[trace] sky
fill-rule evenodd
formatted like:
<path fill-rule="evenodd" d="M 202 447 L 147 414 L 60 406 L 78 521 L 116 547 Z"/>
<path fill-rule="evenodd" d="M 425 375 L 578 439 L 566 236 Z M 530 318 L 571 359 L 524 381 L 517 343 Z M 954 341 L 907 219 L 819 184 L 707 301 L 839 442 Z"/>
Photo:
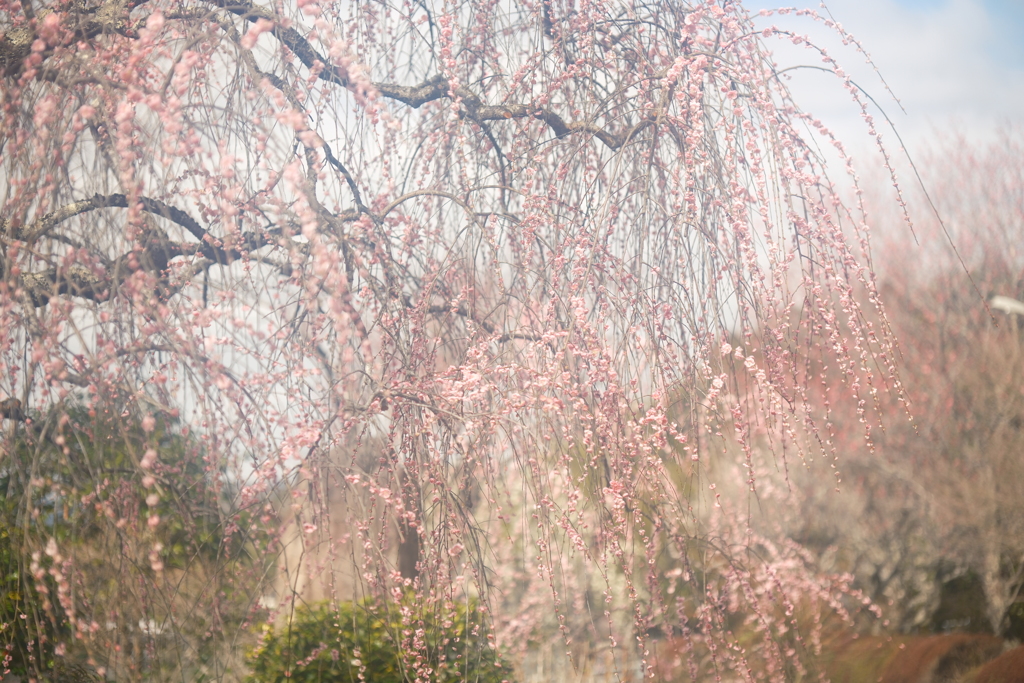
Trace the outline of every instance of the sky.
<path fill-rule="evenodd" d="M 808 35 L 817 44 L 827 48 L 860 87 L 870 94 L 887 113 L 913 154 L 940 132 L 954 131 L 979 140 L 990 139 L 1001 124 L 1024 124 L 1024 0 L 827 0 L 827 8 L 836 21 L 861 42 L 895 96 L 899 98 L 905 113 L 885 88 L 877 74 L 853 48 L 843 46 L 833 32 L 809 20 L 788 16 L 757 20 L 760 26 L 774 25 Z M 793 70 L 788 84 L 802 108 L 808 110 L 836 131 L 852 150 L 871 144 L 858 111 L 833 75 L 807 69 Z M 799 65 L 822 65 L 819 57 L 782 39 L 767 40 L 780 67 Z M 783 3 L 761 0 L 745 0 L 743 4 L 752 11 L 781 6 L 811 7 L 825 14 L 816 1 Z"/>

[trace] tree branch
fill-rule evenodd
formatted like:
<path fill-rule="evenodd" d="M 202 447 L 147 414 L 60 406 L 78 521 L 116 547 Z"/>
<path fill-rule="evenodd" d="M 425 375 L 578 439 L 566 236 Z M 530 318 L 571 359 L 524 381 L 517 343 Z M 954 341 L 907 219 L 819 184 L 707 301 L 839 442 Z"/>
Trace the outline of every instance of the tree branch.
<path fill-rule="evenodd" d="M 14 421 L 22 421 L 26 418 L 22 408 L 21 401 L 15 398 L 11 398 L 0 402 L 0 418 L 5 418 Z"/>
<path fill-rule="evenodd" d="M 65 27 L 70 33 L 70 39 L 63 44 L 70 44 L 78 41 L 91 39 L 103 34 L 117 34 L 134 37 L 134 32 L 130 27 L 129 13 L 132 6 L 127 0 L 108 0 L 95 7 L 86 7 L 82 5 L 74 7 L 64 15 Z M 31 46 L 38 37 L 34 29 L 28 26 L 20 26 L 5 33 L 0 39 L 0 77 L 13 77 L 21 73 L 24 67 L 24 61 L 31 53 Z M 22 4 L 27 18 L 32 19 L 32 13 L 27 2 Z M 52 44 L 40 55 L 46 59 L 52 52 Z"/>
<path fill-rule="evenodd" d="M 45 215 L 26 229 L 18 229 L 10 230 L 8 221 L 0 221 L 0 231 L 9 232 L 11 238 L 25 241 L 30 244 L 38 240 L 63 221 L 86 212 L 101 208 L 129 208 L 128 199 L 124 194 L 101 195 L 96 193 L 93 197 L 63 206 Z M 139 196 L 135 201 L 146 212 L 166 218 L 186 229 L 201 242 L 205 241 L 208 234 L 197 222 L 184 212 L 161 201 Z"/>
<path fill-rule="evenodd" d="M 426 313 L 442 317 L 452 314 L 465 318 L 480 327 L 489 334 L 495 334 L 497 330 L 494 325 L 484 320 L 478 319 L 467 310 L 463 304 L 456 308 L 445 306 L 430 306 L 425 309 Z M 505 343 L 515 340 L 536 342 L 543 341 L 543 336 L 525 333 L 507 332 L 494 339 L 498 343 Z M 412 307 L 411 302 L 406 297 L 406 305 Z"/>
<path fill-rule="evenodd" d="M 590 133 L 612 150 L 617 150 L 640 131 L 653 123 L 650 119 L 644 120 L 622 133 L 616 134 L 591 122 L 566 122 L 556 113 L 548 109 L 517 103 L 495 106 L 487 105 L 466 88 L 460 88 L 454 94 L 461 99 L 467 118 L 479 122 L 533 117 L 546 123 L 558 139 L 576 133 Z M 244 0 L 205 0 L 211 4 L 253 23 L 261 19 L 274 22 L 273 35 L 309 69 L 315 69 L 319 78 L 346 88 L 351 84 L 346 69 L 331 64 L 303 35 L 293 28 L 282 26 L 273 12 Z M 128 17 L 130 5 L 124 0 L 109 0 L 93 12 L 86 14 L 69 14 L 67 22 L 76 21 L 72 33 L 75 40 L 89 39 L 101 34 L 114 33 L 134 37 Z M 448 82 L 441 73 L 416 86 L 373 82 L 373 87 L 384 97 L 417 109 L 427 103 L 452 97 Z M 0 76 L 14 76 L 21 72 L 25 58 L 31 54 L 31 45 L 37 37 L 35 31 L 27 27 L 18 27 L 7 32 L 0 40 Z M 48 58 L 50 49 L 41 55 Z"/>
<path fill-rule="evenodd" d="M 68 295 L 100 302 L 106 301 L 114 290 L 124 282 L 131 273 L 138 269 L 158 273 L 162 279 L 170 261 L 177 256 L 200 253 L 209 258 L 211 262 L 223 267 L 244 256 L 240 248 L 252 251 L 272 243 L 265 234 L 245 233 L 239 247 L 226 249 L 210 243 L 180 243 L 157 239 L 149 240 L 141 250 L 128 253 L 118 258 L 107 272 L 100 274 L 82 264 L 74 264 L 62 269 L 52 266 L 42 270 L 25 273 L 21 277 L 21 285 L 35 307 L 45 306 L 52 297 Z M 133 258 L 138 264 L 132 264 Z"/>
<path fill-rule="evenodd" d="M 636 134 L 653 123 L 653 119 L 645 119 L 621 134 L 615 134 L 590 122 L 566 122 L 557 114 L 547 109 L 521 104 L 494 106 L 485 105 L 478 97 L 466 88 L 459 88 L 454 94 L 460 98 L 469 118 L 477 122 L 516 119 L 531 117 L 541 120 L 549 126 L 556 137 L 562 138 L 576 132 L 591 133 L 612 150 L 617 150 Z M 329 60 L 319 54 L 306 38 L 293 28 L 280 26 L 274 13 L 244 0 L 205 0 L 216 6 L 254 23 L 262 18 L 275 23 L 272 33 L 280 42 L 296 55 L 307 68 L 315 70 L 319 78 L 347 88 L 350 84 L 347 70 L 331 64 Z M 384 97 L 417 108 L 429 102 L 452 97 L 448 81 L 441 73 L 416 86 L 407 86 L 385 83 L 373 83 L 373 87 Z"/>

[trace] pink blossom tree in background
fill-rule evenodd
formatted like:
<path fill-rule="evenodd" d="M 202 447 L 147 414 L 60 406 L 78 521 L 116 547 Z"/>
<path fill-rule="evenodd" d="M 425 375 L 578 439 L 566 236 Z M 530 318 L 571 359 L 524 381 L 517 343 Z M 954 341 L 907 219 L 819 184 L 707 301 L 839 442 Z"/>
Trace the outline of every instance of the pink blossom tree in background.
<path fill-rule="evenodd" d="M 763 42 L 778 32 L 755 30 L 741 5 L 731 2 L 333 2 L 1 0 L 0 385 L 7 512 L 15 557 L 44 604 L 33 616 L 37 674 L 50 666 L 42 651 L 79 659 L 121 680 L 228 679 L 244 674 L 239 655 L 263 622 L 285 619 L 301 600 L 409 601 L 451 614 L 467 599 L 478 600 L 496 644 L 505 649 L 554 638 L 570 654 L 582 641 L 610 651 L 621 676 L 758 670 L 779 680 L 799 670 L 820 639 L 823 612 L 847 615 L 847 578 L 815 576 L 800 548 L 758 538 L 750 511 L 777 499 L 760 493 L 761 477 L 820 454 L 836 459 L 832 418 L 847 407 L 871 440 L 873 396 L 895 388 L 894 355 L 869 267 L 868 228 L 859 207 L 845 204 L 809 139 L 843 148 L 791 102 Z M 808 390 L 823 366 L 840 369 L 842 402 L 816 409 Z M 408 680 L 427 678 L 419 635 L 402 640 Z M 652 646 L 654 635 L 681 639 L 681 650 L 662 662 Z M 409 635 L 418 633 L 415 613 L 402 612 Z"/>
<path fill-rule="evenodd" d="M 865 449 L 855 420 L 838 421 L 836 439 L 845 455 L 845 496 L 810 495 L 795 537 L 840 548 L 835 566 L 855 573 L 858 585 L 887 610 L 893 626 L 905 631 L 950 628 L 977 630 L 1019 638 L 1024 626 L 1024 495 L 1019 484 L 1024 474 L 1024 360 L 1020 327 L 1024 286 L 1024 207 L 1021 200 L 1024 175 L 1020 162 L 1024 139 L 1019 128 L 1006 128 L 988 145 L 955 136 L 939 137 L 918 162 L 942 224 L 931 215 L 916 224 L 917 242 L 909 231 L 885 230 L 875 249 L 879 284 L 903 357 L 901 376 L 913 420 L 900 419 L 894 395 L 884 398 L 886 423 L 872 450 Z M 942 581 L 975 579 L 984 594 L 969 597 L 976 609 L 954 615 L 940 604 Z M 868 203 L 877 208 L 877 224 L 897 225 L 901 217 L 884 209 L 885 201 L 875 196 Z M 912 200 L 925 207 L 929 200 L 919 193 L 911 193 Z"/>

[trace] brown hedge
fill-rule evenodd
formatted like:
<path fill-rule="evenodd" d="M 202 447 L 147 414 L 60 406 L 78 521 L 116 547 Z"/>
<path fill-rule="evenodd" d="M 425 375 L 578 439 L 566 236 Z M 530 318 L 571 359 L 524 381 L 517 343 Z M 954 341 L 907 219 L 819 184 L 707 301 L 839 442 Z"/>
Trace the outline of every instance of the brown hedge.
<path fill-rule="evenodd" d="M 960 683 L 965 675 L 998 655 L 1003 648 L 1003 641 L 995 636 L 967 634 L 954 634 L 925 637 L 901 636 L 849 638 L 832 643 L 823 658 L 828 675 L 832 683 Z"/>
<path fill-rule="evenodd" d="M 1024 645 L 1007 652 L 981 667 L 973 677 L 973 683 L 1024 683 Z"/>

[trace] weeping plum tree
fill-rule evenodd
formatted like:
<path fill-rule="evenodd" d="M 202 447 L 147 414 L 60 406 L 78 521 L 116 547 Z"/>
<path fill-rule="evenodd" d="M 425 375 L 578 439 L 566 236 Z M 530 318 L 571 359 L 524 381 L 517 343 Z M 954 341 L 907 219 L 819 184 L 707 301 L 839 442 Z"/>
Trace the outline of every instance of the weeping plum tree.
<path fill-rule="evenodd" d="M 228 534 L 288 525 L 250 553 L 219 551 L 249 569 L 289 544 L 300 549 L 296 562 L 252 573 L 248 621 L 211 620 L 204 636 L 236 645 L 256 620 L 285 618 L 299 598 L 413 600 L 452 615 L 470 598 L 487 615 L 485 635 L 503 646 L 558 633 L 568 650 L 582 641 L 612 646 L 618 667 L 653 673 L 652 634 L 681 637 L 678 675 L 733 668 L 787 676 L 820 634 L 796 628 L 798 615 L 820 625 L 822 611 L 846 613 L 844 578 L 813 576 L 798 548 L 758 540 L 749 523 L 762 475 L 817 452 L 830 457 L 831 412 L 813 410 L 806 390 L 824 364 L 841 368 L 844 395 L 870 441 L 872 396 L 896 385 L 892 351 L 871 277 L 864 213 L 842 201 L 807 136 L 843 147 L 790 100 L 765 45 L 780 29 L 757 30 L 735 2 L 376 2 L 208 0 L 1 0 L 0 374 L 5 454 L 23 440 L 62 446 L 72 405 L 131 427 L 175 420 L 196 442 Z M 72 537 L 55 538 L 31 501 L 76 494 L 35 467 L 15 522 L 46 548 L 24 545 L 66 582 L 58 612 L 70 628 L 66 646 L 124 678 L 154 677 L 119 654 L 142 629 L 150 649 L 165 647 L 159 637 L 210 609 L 201 592 L 184 601 L 192 565 L 164 566 L 158 514 L 143 522 L 143 496 L 163 495 L 152 473 L 165 465 L 159 442 L 128 439 L 119 477 L 143 484 L 122 490 L 123 507 L 102 517 L 120 534 L 132 599 L 159 606 L 161 627 L 83 618 L 91 597 L 80 589 L 99 558 Z M 406 630 L 396 638 L 408 679 L 430 677 L 416 610 L 404 610 Z M 196 642 L 179 637 L 179 667 L 195 664 Z M 229 676 L 226 654 L 202 670 L 207 677 Z"/>

